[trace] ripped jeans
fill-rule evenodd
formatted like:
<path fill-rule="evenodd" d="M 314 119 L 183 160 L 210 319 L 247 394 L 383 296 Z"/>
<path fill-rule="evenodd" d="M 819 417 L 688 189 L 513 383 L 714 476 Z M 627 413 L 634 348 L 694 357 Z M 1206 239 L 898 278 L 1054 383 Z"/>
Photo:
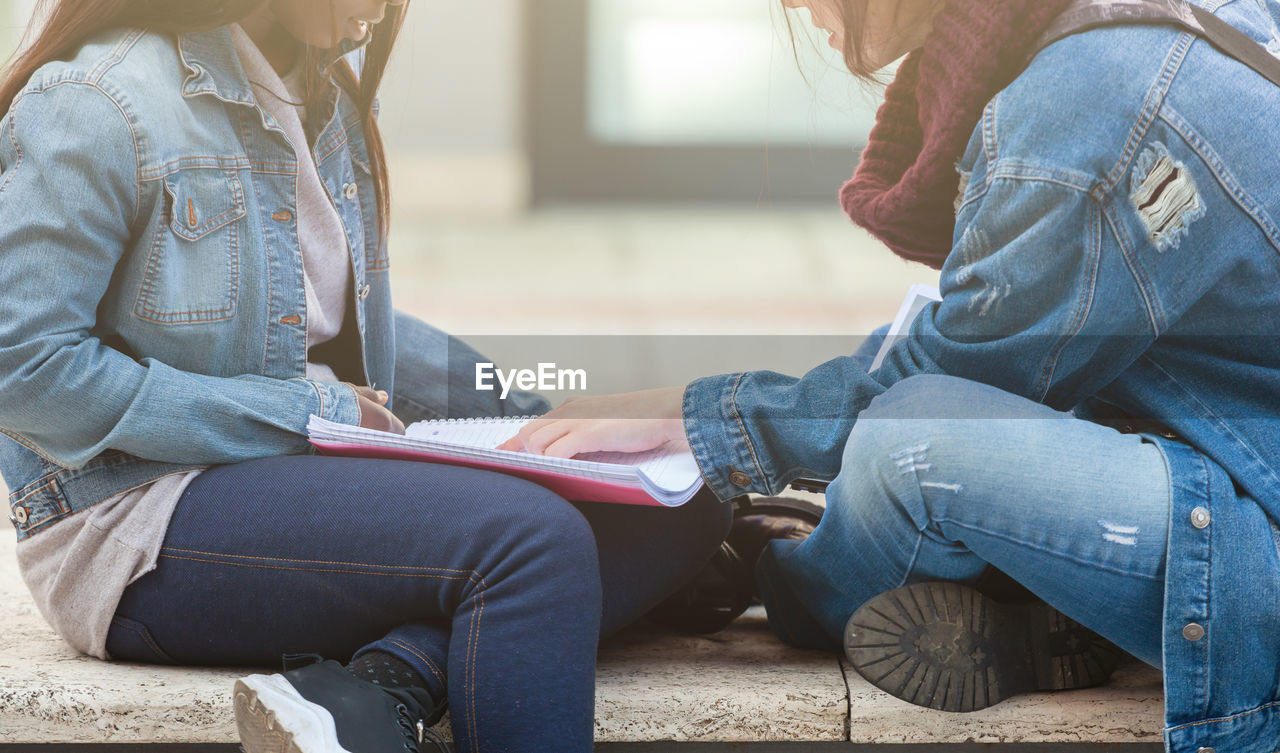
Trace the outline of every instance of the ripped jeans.
<path fill-rule="evenodd" d="M 846 620 L 865 601 L 883 592 L 921 581 L 975 582 L 989 564 L 1004 571 L 1047 602 L 1153 666 L 1161 667 L 1162 618 L 1171 497 L 1169 473 L 1160 450 L 1139 436 L 1122 434 L 980 383 L 944 376 L 916 376 L 893 386 L 860 415 L 846 443 L 841 472 L 827 491 L 827 514 L 806 542 L 776 541 L 761 559 L 758 573 L 772 627 L 787 643 L 838 651 Z"/>

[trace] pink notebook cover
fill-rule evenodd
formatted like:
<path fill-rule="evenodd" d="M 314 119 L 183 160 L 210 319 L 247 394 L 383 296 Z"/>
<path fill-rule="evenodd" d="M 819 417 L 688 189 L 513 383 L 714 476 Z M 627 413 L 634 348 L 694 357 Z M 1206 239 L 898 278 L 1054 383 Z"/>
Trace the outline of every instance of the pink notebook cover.
<path fill-rule="evenodd" d="M 662 503 L 648 494 L 644 489 L 613 484 L 607 482 L 581 478 L 545 470 L 512 467 L 493 462 L 448 456 L 413 450 L 325 442 L 312 440 L 312 444 L 327 455 L 431 462 L 493 471 L 522 478 L 538 484 L 571 501 L 596 502 L 663 507 Z"/>

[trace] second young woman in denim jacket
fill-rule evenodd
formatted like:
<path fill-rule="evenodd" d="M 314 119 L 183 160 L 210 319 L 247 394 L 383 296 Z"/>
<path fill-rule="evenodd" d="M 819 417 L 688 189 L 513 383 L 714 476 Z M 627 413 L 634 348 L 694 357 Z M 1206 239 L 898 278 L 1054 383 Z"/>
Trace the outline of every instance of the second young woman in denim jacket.
<path fill-rule="evenodd" d="M 1269 67 L 1280 50 L 1280 3 L 1270 0 L 1133 0 L 786 0 L 786 6 L 805 6 L 858 73 L 867 74 L 907 51 L 843 203 L 849 214 L 902 256 L 941 268 L 942 301 L 927 307 L 873 373 L 859 357 L 839 357 L 798 378 L 765 371 L 699 379 L 686 388 L 577 402 L 526 428 L 517 442 L 556 455 L 687 438 L 716 494 L 776 493 L 797 477 L 831 479 L 825 519 L 807 542 L 774 542 L 758 570 L 772 626 L 785 640 L 804 646 L 847 650 L 863 676 L 904 699 L 949 710 L 977 709 L 1024 689 L 1080 686 L 1106 673 L 1097 650 L 1050 641 L 1063 623 L 1049 612 L 1001 605 L 970 589 L 994 565 L 1067 614 L 1165 672 L 1166 744 L 1172 753 L 1272 753 L 1280 742 L 1280 532 L 1280 167 L 1280 87 L 1181 22 L 1219 27 Z M 1052 32 L 1068 13 L 1116 14 L 1115 5 L 1150 5 L 1180 21 L 1099 27 L 1057 39 Z M 644 420 L 598 421 L 620 415 Z"/>
<path fill-rule="evenodd" d="M 728 525 L 727 509 L 705 497 L 678 511 L 570 504 L 539 487 L 503 476 L 429 464 L 313 457 L 304 433 L 309 416 L 393 430 L 414 419 L 540 413 L 546 402 L 525 393 L 500 402 L 487 393 L 448 389 L 450 372 L 471 373 L 480 356 L 439 331 L 392 309 L 389 282 L 387 165 L 375 122 L 375 94 L 407 5 L 405 0 L 66 0 L 45 5 L 52 15 L 29 51 L 6 72 L 0 100 L 0 469 L 8 486 L 22 574 L 47 620 L 73 647 L 97 657 L 159 663 L 278 666 L 286 653 L 356 659 L 347 667 L 331 661 L 244 679 L 235 690 L 236 713 L 246 750 L 401 751 L 422 744 L 448 700 L 458 750 L 591 750 L 596 636 L 634 619 L 693 574 L 717 547 Z"/>

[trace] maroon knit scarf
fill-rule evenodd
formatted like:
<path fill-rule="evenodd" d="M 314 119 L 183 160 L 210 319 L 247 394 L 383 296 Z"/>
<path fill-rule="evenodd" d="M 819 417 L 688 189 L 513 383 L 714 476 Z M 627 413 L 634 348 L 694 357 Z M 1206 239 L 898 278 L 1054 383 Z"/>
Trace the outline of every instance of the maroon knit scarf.
<path fill-rule="evenodd" d="M 907 259 L 940 268 L 951 250 L 954 227 L 954 203 L 959 187 L 955 164 L 960 159 L 987 103 L 1019 74 L 1034 43 L 1071 0 L 949 0 L 935 18 L 933 30 L 922 48 L 906 58 L 887 93 L 853 179 L 841 190 L 841 203 L 850 217 Z"/>

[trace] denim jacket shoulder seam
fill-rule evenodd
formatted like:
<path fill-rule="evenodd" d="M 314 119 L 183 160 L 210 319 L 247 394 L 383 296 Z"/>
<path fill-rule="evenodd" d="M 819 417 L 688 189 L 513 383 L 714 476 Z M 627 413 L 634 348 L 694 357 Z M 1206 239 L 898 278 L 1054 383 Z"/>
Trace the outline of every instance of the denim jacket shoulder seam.
<path fill-rule="evenodd" d="M 143 163 L 138 132 L 128 111 L 118 98 L 98 82 L 80 78 L 76 76 L 61 76 L 51 81 L 45 82 L 39 86 L 27 89 L 15 101 L 10 113 L 10 134 L 15 148 L 17 148 L 17 113 L 20 102 L 28 96 L 42 94 L 63 85 L 79 85 L 98 92 L 112 104 L 121 115 L 122 119 L 130 134 L 130 139 L 135 160 L 135 165 L 133 181 L 135 186 L 133 215 L 129 222 L 130 227 L 135 225 L 141 212 L 142 202 L 142 167 Z M 5 187 L 0 184 L 0 192 Z"/>
<path fill-rule="evenodd" d="M 13 149 L 15 153 L 15 160 L 8 170 L 8 175 L 3 182 L 0 182 L 0 195 L 2 195 L 9 184 L 13 179 L 17 172 L 17 168 L 22 164 L 24 156 L 20 145 L 17 138 L 16 108 L 10 110 L 7 120 L 10 140 Z M 0 130 L 4 130 L 1 126 Z"/>
<path fill-rule="evenodd" d="M 133 216 L 130 222 L 131 227 L 136 225 L 141 214 L 143 204 L 142 195 L 142 189 L 143 183 L 142 176 L 144 160 L 143 159 L 138 131 L 128 110 L 116 95 L 103 86 L 100 80 L 92 83 L 92 86 L 110 100 L 120 113 L 129 130 L 133 146 L 135 161 L 135 203 Z"/>
<path fill-rule="evenodd" d="M 118 42 L 110 54 L 102 58 L 86 74 L 88 82 L 96 84 L 113 68 L 123 62 L 128 53 L 146 33 L 141 30 L 134 30 Z"/>
<path fill-rule="evenodd" d="M 1195 39 L 1195 35 L 1188 32 L 1181 35 L 1170 50 L 1164 62 L 1161 66 L 1159 75 L 1149 91 L 1137 119 L 1129 133 L 1118 160 L 1104 180 L 1099 192 L 1107 195 L 1119 186 L 1139 153 L 1139 149 L 1152 125 L 1155 121 L 1186 55 Z"/>
<path fill-rule="evenodd" d="M 1218 183 L 1232 199 L 1254 222 L 1276 250 L 1280 254 L 1280 229 L 1263 207 L 1240 185 L 1209 142 L 1196 131 L 1194 127 L 1173 108 L 1167 105 L 1161 108 L 1159 118 L 1179 135 L 1215 177 Z"/>

